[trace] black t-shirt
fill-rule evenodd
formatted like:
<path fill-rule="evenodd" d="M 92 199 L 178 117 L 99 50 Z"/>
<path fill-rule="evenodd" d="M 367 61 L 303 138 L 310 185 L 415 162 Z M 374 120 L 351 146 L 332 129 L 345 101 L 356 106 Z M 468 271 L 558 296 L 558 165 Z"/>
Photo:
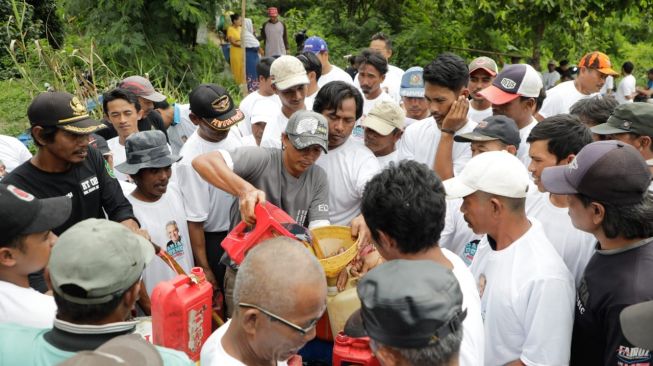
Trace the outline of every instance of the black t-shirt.
<path fill-rule="evenodd" d="M 62 225 L 52 231 L 58 235 L 77 222 L 90 218 L 106 218 L 104 211 L 110 220 L 120 222 L 130 218 L 135 219 L 131 204 L 125 197 L 117 180 L 109 175 L 103 158 L 98 151 L 89 146 L 87 158 L 82 162 L 74 165 L 69 171 L 60 173 L 50 173 L 42 171 L 33 165 L 29 160 L 19 166 L 3 179 L 3 184 L 11 184 L 28 192 L 39 198 L 46 198 L 67 195 L 71 197 L 73 206 L 70 218 Z"/>
<path fill-rule="evenodd" d="M 624 308 L 630 305 L 645 301 L 653 300 L 653 287 L 651 283 L 653 276 L 653 238 L 649 238 L 622 249 L 614 250 L 598 250 L 589 261 L 577 292 L 577 297 L 573 333 L 570 365 L 649 365 L 653 362 L 650 351 L 634 346 L 624 337 L 620 324 L 619 315 Z"/>
<path fill-rule="evenodd" d="M 153 109 L 148 115 L 148 116 L 138 121 L 138 131 L 146 131 L 155 129 L 163 132 L 166 136 L 166 140 L 168 140 L 167 132 L 162 118 L 159 112 Z M 117 132 L 111 123 L 107 120 L 103 120 L 103 122 L 107 127 L 96 132 L 99 135 L 103 137 L 107 140 L 117 136 Z"/>

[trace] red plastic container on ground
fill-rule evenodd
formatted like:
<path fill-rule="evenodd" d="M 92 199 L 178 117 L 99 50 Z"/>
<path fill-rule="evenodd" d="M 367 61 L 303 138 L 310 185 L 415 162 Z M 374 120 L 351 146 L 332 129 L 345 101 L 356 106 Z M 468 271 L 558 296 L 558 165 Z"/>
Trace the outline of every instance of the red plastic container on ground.
<path fill-rule="evenodd" d="M 230 257 L 236 264 L 240 265 L 244 259 L 246 253 L 254 246 L 264 240 L 278 236 L 287 236 L 292 238 L 296 237 L 288 231 L 283 225 L 297 223 L 284 211 L 271 203 L 267 202 L 264 204 L 257 204 L 255 207 L 256 223 L 252 231 L 246 232 L 248 226 L 244 221 L 239 223 L 227 236 L 222 242 L 222 246 Z"/>
<path fill-rule="evenodd" d="M 212 296 L 213 292 L 212 285 L 206 281 L 202 268 L 193 267 L 189 276 L 180 275 L 169 281 L 160 282 L 154 289 L 151 298 L 153 342 L 157 345 L 183 351 L 194 361 L 199 361 L 202 346 L 211 333 L 212 309 Z"/>
<path fill-rule="evenodd" d="M 369 344 L 370 341 L 368 337 L 356 338 L 349 337 L 340 332 L 335 339 L 333 353 L 333 366 L 357 365 L 364 366 L 381 366 L 378 360 L 374 355 Z"/>

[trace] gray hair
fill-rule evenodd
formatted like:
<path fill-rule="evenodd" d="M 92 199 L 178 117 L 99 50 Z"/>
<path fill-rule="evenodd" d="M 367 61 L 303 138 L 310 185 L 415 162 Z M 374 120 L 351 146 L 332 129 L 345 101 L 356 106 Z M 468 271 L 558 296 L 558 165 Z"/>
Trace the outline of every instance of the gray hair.
<path fill-rule="evenodd" d="M 605 215 L 601 224 L 604 234 L 609 238 L 623 237 L 627 239 L 646 238 L 653 236 L 653 194 L 648 191 L 645 197 L 640 203 L 631 205 L 619 206 L 613 204 L 601 202 L 582 195 L 577 195 L 583 206 L 588 207 L 592 202 L 596 202 L 602 205 L 605 210 Z"/>
<path fill-rule="evenodd" d="M 420 348 L 400 348 L 388 347 L 398 353 L 412 365 L 417 366 L 427 365 L 432 366 L 448 366 L 454 358 L 458 357 L 461 345 L 463 333 L 462 327 L 456 331 L 449 334 L 433 344 Z"/>
<path fill-rule="evenodd" d="M 326 294 L 326 278 L 323 270 L 318 261 L 301 242 L 285 237 L 277 237 L 258 244 L 248 252 L 238 271 L 235 282 L 233 298 L 235 306 L 242 302 L 254 304 L 278 314 L 287 314 L 293 312 L 297 302 L 296 294 L 299 288 L 323 286 Z"/>

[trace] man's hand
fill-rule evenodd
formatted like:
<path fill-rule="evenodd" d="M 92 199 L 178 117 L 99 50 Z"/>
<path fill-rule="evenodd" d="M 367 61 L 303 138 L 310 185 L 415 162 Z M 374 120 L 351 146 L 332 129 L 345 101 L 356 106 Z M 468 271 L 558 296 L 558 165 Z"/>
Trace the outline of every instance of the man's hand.
<path fill-rule="evenodd" d="M 469 101 L 465 95 L 460 95 L 456 101 L 452 105 L 449 111 L 444 119 L 442 123 L 441 129 L 457 131 L 461 129 L 465 125 L 467 121 L 467 117 L 469 106 Z"/>
<path fill-rule="evenodd" d="M 240 197 L 240 208 L 241 216 L 242 220 L 246 222 L 250 226 L 254 225 L 256 221 L 255 211 L 255 207 L 257 203 L 264 204 L 266 201 L 265 194 L 262 190 L 254 189 L 244 192 Z"/>
<path fill-rule="evenodd" d="M 352 237 L 357 238 L 359 248 L 371 243 L 371 233 L 366 223 L 362 214 L 360 214 L 351 221 L 351 233 Z"/>
<path fill-rule="evenodd" d="M 148 231 L 144 229 L 140 229 L 140 228 L 134 231 L 136 234 L 141 236 L 146 239 L 146 240 L 151 241 L 151 238 Z"/>
<path fill-rule="evenodd" d="M 220 289 L 219 288 L 219 287 L 216 279 L 211 269 L 207 266 L 208 267 L 202 268 L 205 276 L 205 279 L 212 285 L 214 290 Z"/>

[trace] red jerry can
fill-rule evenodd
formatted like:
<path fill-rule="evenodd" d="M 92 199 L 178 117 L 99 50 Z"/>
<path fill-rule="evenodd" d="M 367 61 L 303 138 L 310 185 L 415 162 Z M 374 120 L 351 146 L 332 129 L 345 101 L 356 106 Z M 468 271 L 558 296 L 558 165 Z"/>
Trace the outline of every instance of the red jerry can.
<path fill-rule="evenodd" d="M 340 332 L 335 339 L 333 353 L 333 366 L 355 365 L 358 366 L 381 366 L 378 360 L 374 355 L 369 344 L 369 337 L 355 338 L 349 337 Z"/>
<path fill-rule="evenodd" d="M 202 267 L 193 267 L 189 276 L 179 275 L 172 280 L 161 282 L 154 288 L 151 298 L 153 340 L 154 344 L 185 352 L 194 361 L 199 361 L 202 346 L 211 333 L 212 311 L 212 297 L 213 291 L 212 286 L 205 278 Z"/>
<path fill-rule="evenodd" d="M 248 225 L 243 221 L 238 224 L 227 236 L 221 244 L 231 259 L 239 266 L 242 262 L 247 252 L 254 246 L 264 240 L 278 236 L 287 236 L 295 239 L 295 236 L 286 229 L 283 224 L 295 224 L 296 222 L 283 210 L 268 202 L 264 204 L 257 204 L 255 207 L 256 223 L 253 230 L 247 232 Z"/>

